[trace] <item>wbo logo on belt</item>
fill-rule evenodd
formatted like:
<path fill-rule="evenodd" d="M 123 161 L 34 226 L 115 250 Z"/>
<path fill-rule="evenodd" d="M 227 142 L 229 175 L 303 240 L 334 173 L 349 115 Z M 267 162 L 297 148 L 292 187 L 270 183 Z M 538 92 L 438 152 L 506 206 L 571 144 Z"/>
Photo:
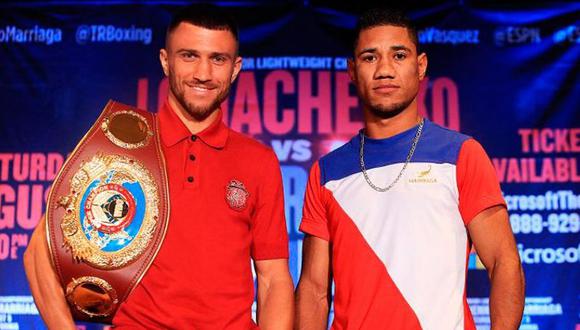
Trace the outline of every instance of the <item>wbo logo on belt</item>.
<path fill-rule="evenodd" d="M 85 261 L 95 267 L 103 269 L 113 269 L 122 267 L 140 255 L 151 240 L 159 215 L 158 208 L 159 200 L 157 186 L 148 170 L 136 160 L 123 156 L 98 154 L 85 164 L 72 176 L 70 194 L 61 198 L 58 203 L 67 210 L 61 224 L 65 244 L 70 250 L 77 261 Z"/>

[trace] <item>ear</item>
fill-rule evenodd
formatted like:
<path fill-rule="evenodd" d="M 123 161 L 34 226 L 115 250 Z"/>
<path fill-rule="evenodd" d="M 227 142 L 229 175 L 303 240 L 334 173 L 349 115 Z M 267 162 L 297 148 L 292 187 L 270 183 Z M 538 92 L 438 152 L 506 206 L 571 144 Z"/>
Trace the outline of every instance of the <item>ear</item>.
<path fill-rule="evenodd" d="M 162 68 L 165 75 L 166 76 L 170 75 L 169 74 L 169 73 L 168 54 L 166 50 L 167 49 L 160 49 L 159 57 Z"/>
<path fill-rule="evenodd" d="M 356 72 L 355 66 L 354 59 L 350 58 L 347 61 L 347 71 L 351 81 L 356 82 L 356 77 L 355 70 Z"/>
<path fill-rule="evenodd" d="M 428 64 L 428 59 L 426 53 L 421 53 L 418 57 L 418 66 L 419 80 L 423 80 L 426 75 L 427 68 Z"/>
<path fill-rule="evenodd" d="M 237 56 L 234 61 L 234 66 L 231 78 L 231 83 L 233 83 L 236 79 L 242 67 L 242 58 L 243 57 Z"/>

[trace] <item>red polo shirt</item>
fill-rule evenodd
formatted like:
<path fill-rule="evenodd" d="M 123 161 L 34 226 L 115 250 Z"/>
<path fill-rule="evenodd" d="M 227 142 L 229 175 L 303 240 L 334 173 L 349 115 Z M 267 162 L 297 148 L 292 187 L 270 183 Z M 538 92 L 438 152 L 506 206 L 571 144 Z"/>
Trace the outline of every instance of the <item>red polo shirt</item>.
<path fill-rule="evenodd" d="M 171 209 L 168 229 L 160 250 L 149 270 L 118 311 L 113 321 L 114 326 L 132 328 L 213 329 L 251 329 L 257 327 L 251 318 L 251 308 L 254 298 L 254 285 L 250 260 L 288 258 L 288 241 L 284 213 L 282 180 L 278 161 L 273 151 L 252 139 L 229 129 L 222 121 L 221 111 L 215 122 L 198 134 L 192 135 L 167 102 L 158 115 L 160 133 L 168 171 Z"/>

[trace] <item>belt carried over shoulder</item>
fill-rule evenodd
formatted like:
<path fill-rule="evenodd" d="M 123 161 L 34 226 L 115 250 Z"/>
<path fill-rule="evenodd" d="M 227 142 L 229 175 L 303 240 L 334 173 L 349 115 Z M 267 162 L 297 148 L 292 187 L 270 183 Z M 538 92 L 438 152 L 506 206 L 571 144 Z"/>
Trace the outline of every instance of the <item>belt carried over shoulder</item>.
<path fill-rule="evenodd" d="M 62 285 L 73 316 L 77 320 L 110 323 L 117 309 L 139 282 L 151 264 L 161 246 L 168 225 L 169 211 L 169 195 L 166 168 L 160 142 L 156 118 L 154 114 L 110 100 L 98 119 L 68 158 L 54 182 L 49 197 L 46 215 L 48 241 L 53 263 Z"/>

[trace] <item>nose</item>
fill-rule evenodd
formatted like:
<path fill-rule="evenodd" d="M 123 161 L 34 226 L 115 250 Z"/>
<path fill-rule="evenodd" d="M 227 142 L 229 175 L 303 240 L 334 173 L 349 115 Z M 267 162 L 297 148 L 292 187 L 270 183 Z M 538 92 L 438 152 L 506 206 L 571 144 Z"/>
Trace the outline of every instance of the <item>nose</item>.
<path fill-rule="evenodd" d="M 211 65 L 210 60 L 206 59 L 200 59 L 196 64 L 196 66 L 193 73 L 193 77 L 196 81 L 201 82 L 201 83 L 210 81 L 212 76 L 212 69 Z"/>
<path fill-rule="evenodd" d="M 394 79 L 396 74 L 396 71 L 394 67 L 392 59 L 391 59 L 387 57 L 381 57 L 378 61 L 374 76 L 372 77 L 375 79 Z"/>

